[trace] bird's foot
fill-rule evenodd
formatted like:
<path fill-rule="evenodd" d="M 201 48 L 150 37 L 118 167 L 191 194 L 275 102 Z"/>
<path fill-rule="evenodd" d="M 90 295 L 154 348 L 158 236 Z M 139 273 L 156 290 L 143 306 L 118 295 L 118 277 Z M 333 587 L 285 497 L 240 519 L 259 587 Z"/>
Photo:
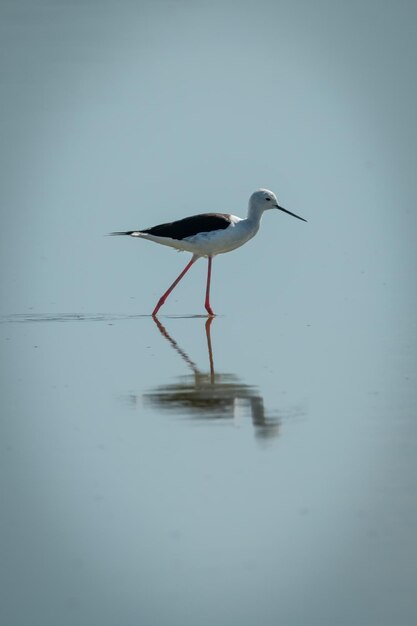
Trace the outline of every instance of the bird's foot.
<path fill-rule="evenodd" d="M 160 299 L 154 309 L 151 315 L 153 316 L 151 317 L 156 317 L 157 314 L 162 305 L 165 303 L 165 298 L 160 298 Z"/>

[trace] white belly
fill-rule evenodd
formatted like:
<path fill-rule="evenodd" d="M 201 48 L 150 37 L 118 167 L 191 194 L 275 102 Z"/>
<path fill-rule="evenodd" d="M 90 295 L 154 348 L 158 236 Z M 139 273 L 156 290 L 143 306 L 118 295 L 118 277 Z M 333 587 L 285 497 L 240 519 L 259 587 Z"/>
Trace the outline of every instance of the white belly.
<path fill-rule="evenodd" d="M 181 251 L 186 251 L 199 256 L 213 256 L 233 250 L 241 246 L 253 237 L 257 231 L 259 226 L 257 223 L 256 228 L 246 220 L 233 216 L 233 223 L 226 229 L 200 233 L 196 235 L 179 240 L 145 234 L 139 236 L 146 239 L 169 246 Z"/>

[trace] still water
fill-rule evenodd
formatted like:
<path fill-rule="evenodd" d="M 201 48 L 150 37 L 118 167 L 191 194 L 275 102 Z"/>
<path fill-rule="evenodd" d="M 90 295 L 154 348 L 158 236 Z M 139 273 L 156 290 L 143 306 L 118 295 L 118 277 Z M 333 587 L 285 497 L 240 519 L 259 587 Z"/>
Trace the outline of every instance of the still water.
<path fill-rule="evenodd" d="M 8 624 L 50 624 L 254 624 L 410 624 L 414 598 L 415 476 L 411 474 L 415 456 L 414 420 L 410 417 L 412 390 L 407 378 L 409 355 L 403 342 L 382 344 L 396 364 L 397 380 L 388 361 L 375 366 L 375 329 L 357 342 L 351 337 L 332 347 L 320 325 L 282 320 L 279 333 L 272 317 L 161 317 L 159 322 L 147 316 L 99 314 L 25 314 L 2 317 L 1 342 L 9 358 L 3 395 L 2 478 L 6 488 L 3 509 L 3 562 L 7 562 L 4 609 Z"/>

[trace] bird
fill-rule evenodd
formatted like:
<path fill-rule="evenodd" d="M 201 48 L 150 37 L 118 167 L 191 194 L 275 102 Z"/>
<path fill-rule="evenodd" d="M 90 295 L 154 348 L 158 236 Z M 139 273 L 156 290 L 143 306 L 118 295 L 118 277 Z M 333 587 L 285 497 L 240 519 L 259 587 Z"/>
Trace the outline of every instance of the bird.
<path fill-rule="evenodd" d="M 199 258 L 208 258 L 208 266 L 205 297 L 205 308 L 209 317 L 216 316 L 210 304 L 210 291 L 212 267 L 212 259 L 217 255 L 232 251 L 246 243 L 257 234 L 263 214 L 267 210 L 276 209 L 305 222 L 306 220 L 279 205 L 276 195 L 268 189 L 260 189 L 251 194 L 249 199 L 247 217 L 241 218 L 231 214 L 221 213 L 205 213 L 191 216 L 168 223 L 161 224 L 142 230 L 118 231 L 109 234 L 115 236 L 124 235 L 144 239 L 174 248 L 179 251 L 185 251 L 192 254 L 191 259 L 179 275 L 159 299 L 152 313 L 152 317 L 156 317 L 160 309 L 176 286 Z"/>

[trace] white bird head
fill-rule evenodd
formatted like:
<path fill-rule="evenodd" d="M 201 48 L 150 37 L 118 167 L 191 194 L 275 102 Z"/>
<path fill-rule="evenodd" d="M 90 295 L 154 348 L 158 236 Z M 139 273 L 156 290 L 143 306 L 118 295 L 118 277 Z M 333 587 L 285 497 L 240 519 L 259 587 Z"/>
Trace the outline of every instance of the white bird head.
<path fill-rule="evenodd" d="M 254 210 L 257 212 L 262 212 L 269 209 L 277 209 L 286 213 L 294 217 L 303 221 L 308 221 L 303 218 L 295 214 L 280 206 L 277 199 L 276 195 L 272 191 L 265 189 L 259 189 L 252 194 L 249 201 L 249 210 Z"/>

